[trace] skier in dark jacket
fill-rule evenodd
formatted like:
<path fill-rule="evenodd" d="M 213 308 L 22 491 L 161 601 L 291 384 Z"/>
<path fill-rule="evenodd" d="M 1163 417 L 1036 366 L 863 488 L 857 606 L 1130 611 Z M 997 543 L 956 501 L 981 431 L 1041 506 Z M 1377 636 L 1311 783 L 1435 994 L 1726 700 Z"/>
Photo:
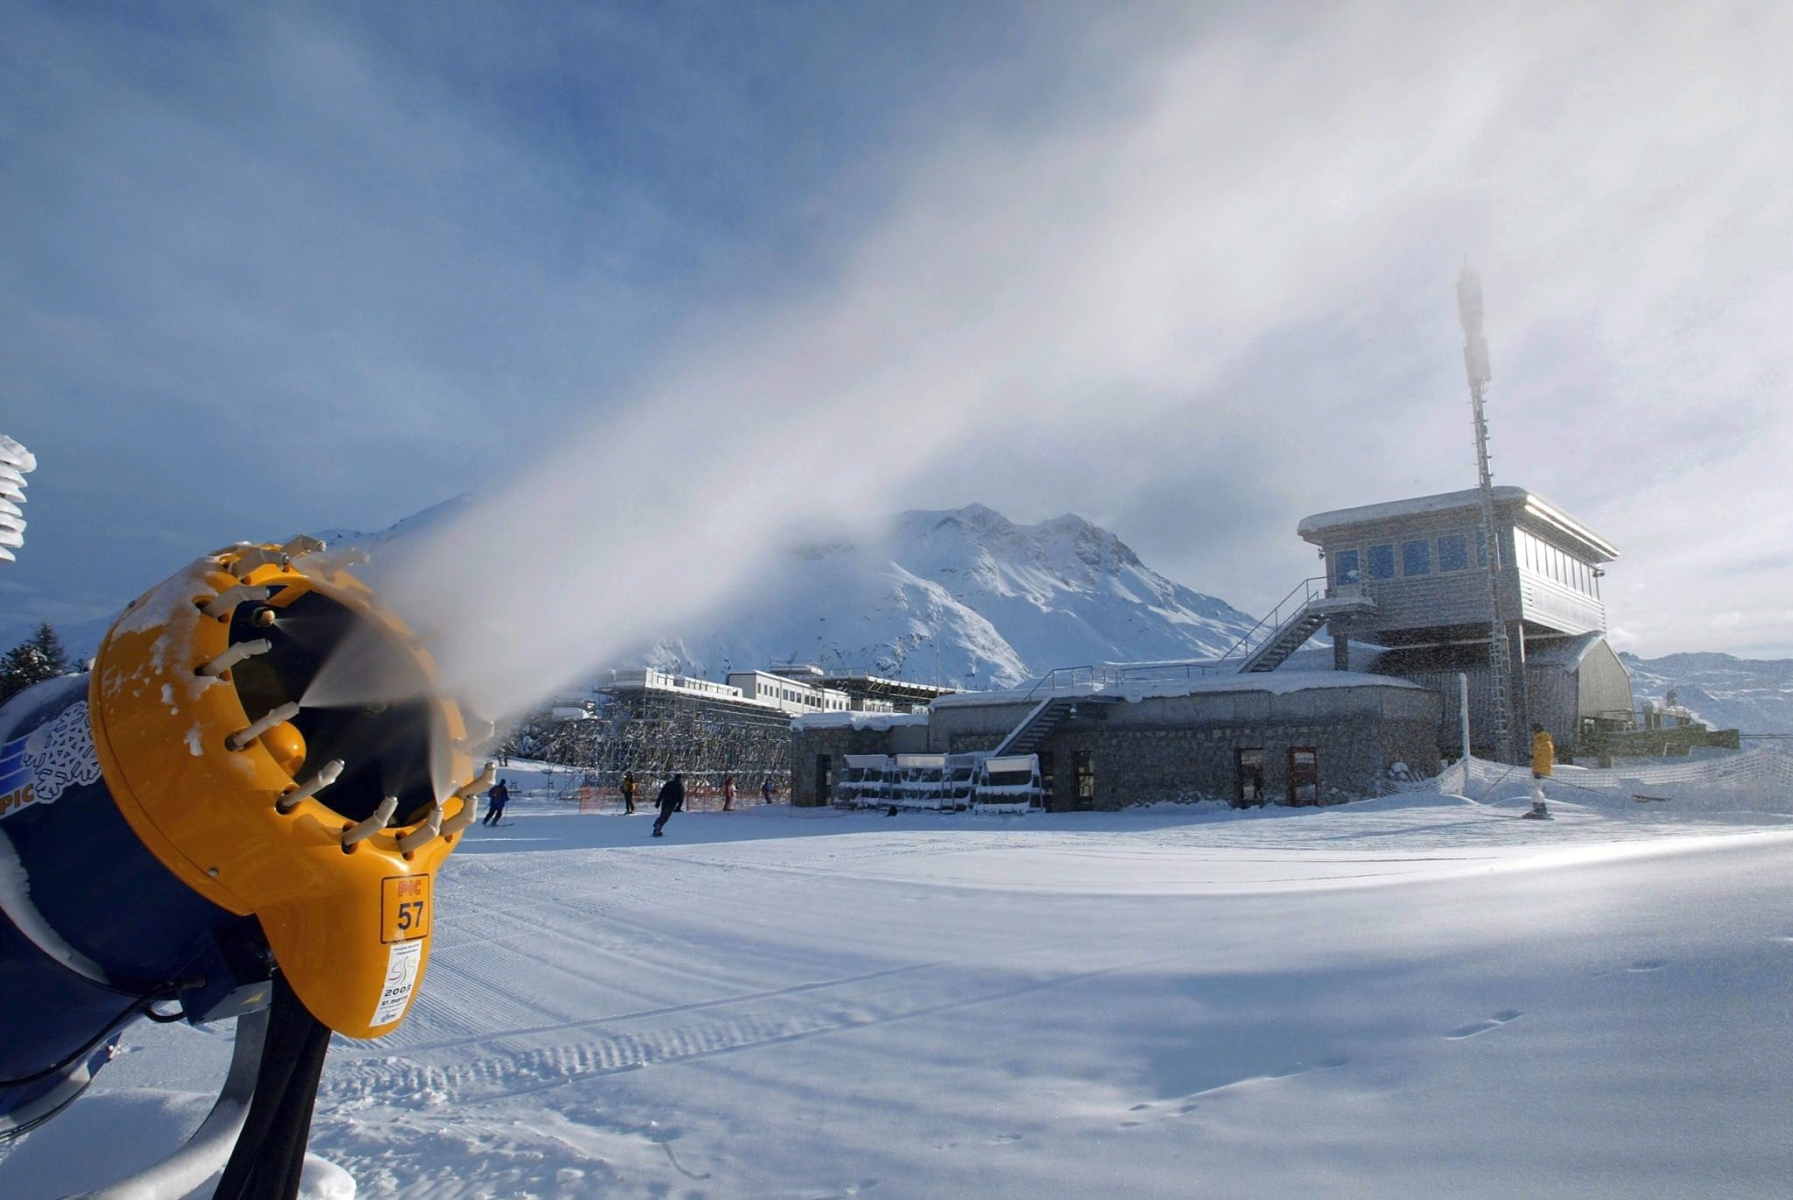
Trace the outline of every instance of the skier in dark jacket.
<path fill-rule="evenodd" d="M 660 789 L 657 799 L 659 814 L 653 826 L 652 837 L 663 837 L 663 828 L 673 812 L 680 810 L 686 796 L 681 774 L 675 773 Z"/>
<path fill-rule="evenodd" d="M 505 781 L 500 780 L 487 792 L 489 804 L 488 812 L 481 824 L 495 826 L 501 820 L 504 809 L 509 799 L 509 790 Z"/>

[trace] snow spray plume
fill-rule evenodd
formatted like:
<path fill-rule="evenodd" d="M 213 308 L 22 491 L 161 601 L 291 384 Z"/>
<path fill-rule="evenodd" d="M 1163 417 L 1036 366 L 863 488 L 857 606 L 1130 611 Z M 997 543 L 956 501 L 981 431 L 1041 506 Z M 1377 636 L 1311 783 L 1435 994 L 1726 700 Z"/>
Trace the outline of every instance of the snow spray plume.
<path fill-rule="evenodd" d="M 1605 322 L 1638 345 L 1672 312 L 1703 310 L 1729 285 L 1760 279 L 1763 248 L 1793 245 L 1785 206 L 1763 219 L 1761 197 L 1785 195 L 1787 103 L 1765 58 L 1792 33 L 1784 7 L 1713 21 L 1688 6 L 1610 13 L 1542 7 L 1525 20 L 1481 9 L 1375 3 L 1304 16 L 1296 32 L 1257 8 L 1183 46 L 1126 47 L 1124 38 L 1089 38 L 1089 54 L 1127 57 L 1094 73 L 1114 86 L 1099 105 L 1072 106 L 1078 125 L 962 133 L 907 172 L 908 182 L 820 294 L 761 312 L 711 315 L 634 397 L 627 415 L 595 426 L 427 543 L 391 584 L 392 602 L 444 636 L 435 648 L 454 686 L 488 717 L 518 712 L 749 584 L 786 528 L 816 513 L 882 515 L 942 460 L 1001 465 L 1013 432 L 1078 431 L 1034 471 L 1047 508 L 1057 472 L 1098 472 L 1123 491 L 1143 484 L 1087 448 L 1091 431 L 1126 427 L 1148 442 L 1193 403 L 1256 438 L 1251 452 L 1208 464 L 1211 489 L 1250 488 L 1263 467 L 1309 441 L 1322 412 L 1299 394 L 1336 391 L 1334 368 L 1315 360 L 1291 381 L 1289 402 L 1241 409 L 1221 381 L 1266 369 L 1279 336 L 1347 321 L 1340 314 L 1422 292 L 1437 321 L 1438 387 L 1455 387 L 1449 286 L 1467 249 L 1501 291 L 1501 344 L 1580 318 L 1591 293 Z M 1361 474 L 1407 470 L 1411 448 L 1372 430 L 1362 440 Z M 1776 314 L 1770 305 L 1726 338 L 1760 356 Z M 1749 91 L 1761 124 L 1739 123 L 1743 102 L 1706 93 L 1712 77 Z M 318 694 L 378 691 L 347 664 Z M 1768 238 L 1728 232 L 1743 215 Z M 962 501 L 978 480 L 947 480 Z M 1464 442 L 1439 442 L 1436 457 L 1449 459 Z M 1181 470 L 1202 448 L 1176 448 Z"/>

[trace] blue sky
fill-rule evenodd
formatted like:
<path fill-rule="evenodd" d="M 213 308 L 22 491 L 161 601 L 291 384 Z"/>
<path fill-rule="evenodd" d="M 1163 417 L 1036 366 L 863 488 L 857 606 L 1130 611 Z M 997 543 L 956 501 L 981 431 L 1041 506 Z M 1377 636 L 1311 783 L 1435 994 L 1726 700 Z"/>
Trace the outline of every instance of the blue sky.
<path fill-rule="evenodd" d="M 35 451 L 25 550 L 0 578 L 6 617 L 71 622 L 102 615 L 194 554 L 234 540 L 336 526 L 377 528 L 462 491 L 499 498 L 498 530 L 559 506 L 592 556 L 734 584 L 782 526 L 981 500 L 1023 521 L 1075 510 L 1112 528 L 1169 576 L 1248 608 L 1266 606 L 1314 566 L 1292 527 L 1305 513 L 1474 483 L 1451 282 L 1467 254 L 1487 279 L 1496 482 L 1527 485 L 1583 518 L 1625 551 L 1606 580 L 1616 643 L 1649 654 L 1696 648 L 1793 655 L 1793 498 L 1785 481 L 1793 122 L 1777 54 L 1793 30 L 1777 5 L 1482 7 L 1459 13 L 1388 2 L 1328 6 L 679 4 L 138 7 L 124 13 L 13 4 L 0 17 L 0 428 Z M 864 476 L 859 487 L 737 484 L 751 462 Z"/>

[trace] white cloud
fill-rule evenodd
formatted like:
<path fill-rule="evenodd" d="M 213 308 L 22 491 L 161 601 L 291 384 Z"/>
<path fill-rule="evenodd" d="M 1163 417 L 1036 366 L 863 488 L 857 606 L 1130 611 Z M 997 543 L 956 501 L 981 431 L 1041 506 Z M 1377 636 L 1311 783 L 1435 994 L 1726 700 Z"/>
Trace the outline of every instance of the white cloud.
<path fill-rule="evenodd" d="M 1455 6 L 1369 2 L 1324 8 L 1252 6 L 1210 17 L 1135 13 L 1058 35 L 1082 50 L 1035 81 L 1010 63 L 1001 102 L 965 110 L 925 97 L 898 144 L 870 146 L 804 209 L 857 208 L 827 225 L 826 261 L 766 252 L 764 278 L 666 332 L 665 312 L 689 296 L 655 281 L 681 239 L 701 261 L 722 236 L 625 172 L 594 173 L 597 148 L 512 123 L 464 80 L 481 53 L 551 64 L 568 29 L 509 36 L 457 29 L 428 55 L 323 17 L 223 17 L 221 40 L 130 53 L 33 27 L 48 67 L 13 58 L 4 137 L 18 164 L 0 198 L 22 217 L 0 260 L 0 380 L 10 395 L 73 405 L 73 423 L 127 426 L 152 404 L 174 450 L 152 472 L 168 509 L 203 510 L 232 536 L 353 521 L 383 498 L 410 507 L 507 474 L 515 483 L 422 575 L 470 581 L 452 616 L 468 633 L 464 660 L 498 706 L 523 702 L 534 678 L 567 679 L 656 626 L 720 600 L 788 522 L 981 499 L 1025 521 L 1070 509 L 1109 519 L 1156 567 L 1247 607 L 1265 607 L 1314 565 L 1292 528 L 1303 513 L 1474 482 L 1451 283 L 1466 253 L 1485 274 L 1496 377 L 1491 399 L 1497 478 L 1547 494 L 1621 545 L 1606 595 L 1638 651 L 1769 646 L 1793 653 L 1781 611 L 1793 566 L 1770 555 L 1787 543 L 1787 319 L 1793 306 L 1793 127 L 1780 59 L 1793 34 L 1786 6 Z M 731 116 L 709 149 L 730 161 L 779 137 Z M 648 38 L 636 56 L 698 83 L 715 77 Z M 692 100 L 717 114 L 754 102 L 753 91 L 707 85 Z M 644 142 L 677 131 L 664 113 L 641 117 Z M 194 477 L 231 505 L 187 501 Z M 553 430 L 546 462 L 518 461 Z M 1720 638 L 1713 613 L 1741 614 Z"/>
<path fill-rule="evenodd" d="M 1679 528 L 1734 521 L 1739 482 L 1791 500 L 1762 461 L 1790 430 L 1759 390 L 1787 375 L 1787 343 L 1774 335 L 1792 242 L 1785 151 L 1792 129 L 1776 61 L 1790 22 L 1782 8 L 1567 11 L 1358 4 L 1292 24 L 1248 16 L 1180 50 L 1148 57 L 1130 94 L 1075 125 L 1026 132 L 968 127 L 913 167 L 888 219 L 848 256 L 832 286 L 799 303 L 711 317 L 698 350 L 661 365 L 630 415 L 560 453 L 469 527 L 479 545 L 510 528 L 540 531 L 504 545 L 497 572 L 527 584 L 529 616 L 475 598 L 455 616 L 480 645 L 464 645 L 500 706 L 524 700 L 525 679 L 576 675 L 569 644 L 598 659 L 726 594 L 785 523 L 817 511 L 874 511 L 946 485 L 999 506 L 1124 508 L 1139 494 L 1188 494 L 1191 512 L 1139 513 L 1161 547 L 1217 496 L 1264 517 L 1237 523 L 1254 544 L 1230 543 L 1224 529 L 1176 568 L 1199 587 L 1217 562 L 1247 569 L 1306 555 L 1291 533 L 1300 512 L 1473 483 L 1450 281 L 1466 248 L 1487 273 L 1495 372 L 1496 475 L 1552 496 L 1614 536 L 1629 553 L 1611 576 L 1654 585 L 1650 611 L 1615 610 L 1658 651 L 1702 635 L 1710 592 L 1675 593 L 1703 564 L 1675 555 Z M 1785 568 L 1731 583 L 1725 602 L 1753 632 L 1744 596 L 1779 604 Z M 590 462 L 644 463 L 647 482 L 623 495 Z M 1276 523 L 1290 530 L 1288 551 L 1258 541 Z M 1293 580 L 1252 581 L 1261 602 Z M 1248 602 L 1230 578 L 1211 589 Z"/>

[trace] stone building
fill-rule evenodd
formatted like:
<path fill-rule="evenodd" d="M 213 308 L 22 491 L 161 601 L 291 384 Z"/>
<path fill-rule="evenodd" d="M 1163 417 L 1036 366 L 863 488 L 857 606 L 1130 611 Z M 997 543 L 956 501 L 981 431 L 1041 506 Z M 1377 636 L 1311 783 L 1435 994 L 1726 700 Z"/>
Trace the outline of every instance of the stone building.
<path fill-rule="evenodd" d="M 829 804 L 848 754 L 951 753 L 997 750 L 1038 753 L 1050 810 L 1107 809 L 1156 800 L 1220 799 L 1243 804 L 1324 804 L 1377 793 L 1397 762 L 1425 774 L 1438 768 L 1439 696 L 1409 681 L 1349 672 L 1299 672 L 1193 675 L 1181 680 L 1128 679 L 1120 667 L 1115 679 L 1037 691 L 967 693 L 939 698 L 924 712 L 912 714 L 822 713 L 797 719 L 792 726 L 793 804 Z"/>
<path fill-rule="evenodd" d="M 1460 743 L 1458 673 L 1468 676 L 1471 746 L 1480 757 L 1501 757 L 1495 734 L 1496 693 L 1488 663 L 1492 605 L 1479 493 L 1472 490 L 1374 504 L 1307 516 L 1296 529 L 1326 560 L 1326 602 L 1356 601 L 1352 611 L 1325 613 L 1338 664 L 1358 665 L 1351 642 L 1370 642 L 1375 652 L 1366 669 L 1419 682 L 1443 696 L 1440 744 L 1455 751 Z M 1520 729 L 1540 722 L 1568 752 L 1597 727 L 1628 725 L 1634 701 L 1628 674 L 1604 638 L 1608 620 L 1600 589 L 1606 565 L 1616 560 L 1619 550 L 1580 521 L 1524 487 L 1493 488 L 1500 607 L 1511 654 L 1511 724 Z"/>
<path fill-rule="evenodd" d="M 1583 738 L 1630 725 L 1633 698 L 1628 674 L 1607 642 L 1601 579 L 1619 551 L 1585 525 L 1523 487 L 1498 487 L 1493 492 L 1493 555 L 1477 491 L 1425 496 L 1311 515 L 1296 530 L 1326 561 L 1325 577 L 1305 581 L 1228 654 L 1206 663 L 1110 664 L 1054 670 L 1030 688 L 940 696 L 903 719 L 836 712 L 799 718 L 792 728 L 792 795 L 797 804 L 829 803 L 848 754 L 1038 754 L 1050 809 L 1106 808 L 1161 799 L 1218 798 L 1240 803 L 1321 804 L 1380 792 L 1395 764 L 1425 775 L 1462 751 L 1460 674 L 1467 685 L 1471 749 L 1480 756 L 1499 758 L 1499 686 L 1489 661 L 1495 611 L 1510 649 L 1508 728 L 1543 723 L 1567 756 Z M 1311 670 L 1306 644 L 1324 628 L 1332 637 L 1332 671 Z"/>

